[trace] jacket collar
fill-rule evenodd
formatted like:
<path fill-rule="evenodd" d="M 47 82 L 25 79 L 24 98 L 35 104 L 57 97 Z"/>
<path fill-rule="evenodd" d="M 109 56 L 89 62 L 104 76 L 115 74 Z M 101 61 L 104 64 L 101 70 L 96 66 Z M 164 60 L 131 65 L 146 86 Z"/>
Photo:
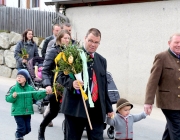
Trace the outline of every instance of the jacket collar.
<path fill-rule="evenodd" d="M 85 54 L 90 55 L 89 51 L 88 53 L 87 50 L 86 51 L 85 47 L 84 45 L 82 49 L 87 53 Z M 92 53 L 93 57 L 95 57 L 95 53 L 96 52 Z"/>
<path fill-rule="evenodd" d="M 28 42 L 27 41 L 22 43 L 24 43 L 24 45 L 29 45 L 33 46 L 33 45 L 32 41 Z"/>
<path fill-rule="evenodd" d="M 125 117 L 123 116 L 119 113 L 117 113 L 119 117 L 120 117 L 126 120 L 129 116 L 133 116 L 130 114 L 129 115 Z"/>
<path fill-rule="evenodd" d="M 180 54 L 178 58 L 178 54 L 177 56 L 174 52 L 173 53 L 170 49 L 169 47 L 168 52 L 175 58 L 180 59 Z"/>

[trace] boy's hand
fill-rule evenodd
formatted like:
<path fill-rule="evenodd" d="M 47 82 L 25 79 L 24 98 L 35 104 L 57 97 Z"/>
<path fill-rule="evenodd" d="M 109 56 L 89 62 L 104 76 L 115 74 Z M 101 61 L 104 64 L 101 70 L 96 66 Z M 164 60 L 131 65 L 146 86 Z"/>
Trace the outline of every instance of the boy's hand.
<path fill-rule="evenodd" d="M 112 113 L 108 113 L 108 118 L 109 116 L 112 120 L 114 117 L 114 112 L 110 112 Z"/>
<path fill-rule="evenodd" d="M 51 86 L 48 86 L 44 89 L 46 89 L 46 94 L 52 94 L 52 90 Z"/>
<path fill-rule="evenodd" d="M 13 94 L 13 98 L 16 98 L 17 97 L 17 93 L 15 91 Z"/>

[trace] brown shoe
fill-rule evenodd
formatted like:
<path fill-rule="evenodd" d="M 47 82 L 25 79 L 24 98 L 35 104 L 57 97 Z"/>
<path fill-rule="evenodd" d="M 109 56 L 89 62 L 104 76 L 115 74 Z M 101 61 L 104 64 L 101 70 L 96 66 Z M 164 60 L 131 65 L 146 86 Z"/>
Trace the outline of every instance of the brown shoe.
<path fill-rule="evenodd" d="M 53 125 L 52 120 L 48 125 L 48 127 L 53 127 Z"/>

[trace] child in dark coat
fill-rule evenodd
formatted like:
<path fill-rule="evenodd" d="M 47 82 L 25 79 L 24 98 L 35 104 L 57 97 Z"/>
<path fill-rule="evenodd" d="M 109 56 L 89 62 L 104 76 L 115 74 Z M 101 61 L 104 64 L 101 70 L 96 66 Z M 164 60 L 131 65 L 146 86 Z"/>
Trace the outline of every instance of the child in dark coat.
<path fill-rule="evenodd" d="M 10 88 L 8 93 L 5 98 L 6 98 L 6 101 L 12 103 L 11 111 L 11 115 L 14 116 L 15 120 L 17 124 L 17 129 L 15 133 L 15 140 L 24 140 L 23 137 L 31 131 L 31 124 L 30 126 L 31 118 L 31 114 L 34 114 L 33 105 L 33 99 L 38 100 L 39 100 L 45 97 L 46 95 L 46 91 L 37 91 L 35 92 L 34 88 L 29 85 L 27 81 L 28 81 L 28 76 L 24 69 L 20 69 L 22 70 L 18 71 L 16 79 L 16 85 L 15 85 Z M 26 92 L 27 93 L 22 93 L 22 92 Z M 34 91 L 33 93 L 31 92 Z"/>
<path fill-rule="evenodd" d="M 132 140 L 133 138 L 133 123 L 141 120 L 145 118 L 146 118 L 147 115 L 143 112 L 139 114 L 136 115 L 130 114 L 130 111 L 133 107 L 133 105 L 125 99 L 123 98 L 122 98 L 118 100 L 116 107 L 117 107 L 116 114 L 113 118 L 107 117 L 107 124 L 111 125 L 109 126 L 114 126 L 115 130 L 115 140 Z"/>

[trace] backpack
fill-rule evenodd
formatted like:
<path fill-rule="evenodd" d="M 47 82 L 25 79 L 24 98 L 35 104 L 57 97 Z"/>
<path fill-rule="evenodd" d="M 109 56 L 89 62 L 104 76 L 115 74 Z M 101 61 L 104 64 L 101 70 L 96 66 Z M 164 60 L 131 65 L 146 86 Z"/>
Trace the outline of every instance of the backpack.
<path fill-rule="evenodd" d="M 108 93 L 110 100 L 112 104 L 116 104 L 119 99 L 120 99 L 120 95 L 118 90 L 112 77 L 112 74 L 109 72 L 106 73 L 108 85 Z"/>

